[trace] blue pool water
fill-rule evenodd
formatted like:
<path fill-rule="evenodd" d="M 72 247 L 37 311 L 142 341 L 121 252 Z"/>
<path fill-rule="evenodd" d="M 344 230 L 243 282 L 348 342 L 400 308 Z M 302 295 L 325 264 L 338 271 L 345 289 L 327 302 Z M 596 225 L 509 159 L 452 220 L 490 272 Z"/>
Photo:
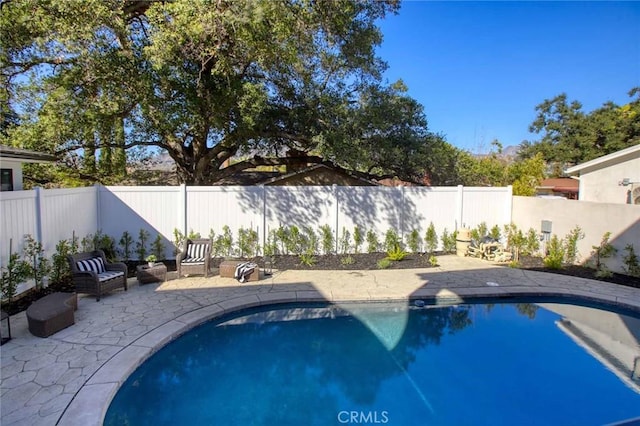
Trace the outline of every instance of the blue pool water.
<path fill-rule="evenodd" d="M 518 304 L 482 304 L 419 308 L 386 304 L 315 307 L 282 307 L 266 311 L 249 311 L 238 317 L 228 318 L 199 326 L 156 353 L 131 375 L 114 398 L 105 419 L 105 425 L 334 425 L 347 424 L 442 425 L 599 425 L 640 416 L 640 377 L 634 377 L 634 361 L 640 374 L 640 319 L 592 308 L 571 305 L 522 303 Z"/>

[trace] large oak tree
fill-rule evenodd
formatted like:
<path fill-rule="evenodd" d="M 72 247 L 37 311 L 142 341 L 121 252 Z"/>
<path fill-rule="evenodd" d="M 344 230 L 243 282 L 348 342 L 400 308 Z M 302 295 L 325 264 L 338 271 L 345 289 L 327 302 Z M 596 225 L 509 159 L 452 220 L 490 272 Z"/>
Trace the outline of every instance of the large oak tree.
<path fill-rule="evenodd" d="M 402 83 L 388 85 L 381 80 L 385 65 L 374 53 L 382 38 L 375 21 L 398 11 L 398 1 L 318 0 L 176 0 L 172 1 L 72 0 L 11 0 L 3 3 L 0 25 L 2 40 L 3 115 L 17 112 L 20 124 L 7 127 L 2 142 L 57 153 L 75 165 L 75 177 L 109 181 L 125 173 L 125 159 L 154 147 L 167 152 L 175 162 L 179 180 L 188 184 L 207 184 L 246 167 L 294 161 L 281 155 L 289 149 L 362 171 L 393 174 L 418 181 L 430 154 L 447 152 L 445 140 L 429 132 L 421 105 L 409 97 Z M 226 160 L 240 153 L 250 154 L 247 160 L 230 167 L 222 167 Z"/>

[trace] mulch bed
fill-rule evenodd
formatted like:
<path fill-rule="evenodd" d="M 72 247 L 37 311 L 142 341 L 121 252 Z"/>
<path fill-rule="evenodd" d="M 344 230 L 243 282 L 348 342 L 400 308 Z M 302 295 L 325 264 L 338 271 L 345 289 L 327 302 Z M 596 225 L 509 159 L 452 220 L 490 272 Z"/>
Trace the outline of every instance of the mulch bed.
<path fill-rule="evenodd" d="M 363 253 L 350 255 L 352 263 L 346 262 L 347 255 L 314 255 L 315 262 L 311 265 L 304 265 L 298 256 L 292 255 L 278 255 L 273 258 L 273 269 L 284 270 L 374 270 L 378 269 L 377 262 L 386 257 L 386 253 Z M 612 277 L 600 279 L 595 276 L 595 271 L 591 268 L 578 265 L 568 265 L 558 270 L 546 268 L 540 257 L 524 256 L 520 258 L 519 268 L 566 275 L 603 281 L 636 288 L 640 288 L 640 278 L 614 273 Z M 3 304 L 2 309 L 11 315 L 25 310 L 34 301 L 48 294 L 59 291 L 66 292 L 74 292 L 74 286 L 70 281 L 59 284 L 52 284 L 48 288 L 39 290 L 33 289 L 29 291 L 10 305 Z M 388 269 L 403 269 L 430 268 L 429 256 L 422 254 L 410 254 L 401 261 L 393 262 Z M 145 262 L 128 262 L 128 277 L 135 277 L 136 271 L 136 266 Z M 175 260 L 162 261 L 167 267 L 168 271 L 176 271 Z M 218 258 L 212 260 L 212 266 L 217 268 L 224 259 Z M 264 267 L 263 257 L 256 257 L 251 260 Z M 507 264 L 499 264 L 507 268 Z"/>

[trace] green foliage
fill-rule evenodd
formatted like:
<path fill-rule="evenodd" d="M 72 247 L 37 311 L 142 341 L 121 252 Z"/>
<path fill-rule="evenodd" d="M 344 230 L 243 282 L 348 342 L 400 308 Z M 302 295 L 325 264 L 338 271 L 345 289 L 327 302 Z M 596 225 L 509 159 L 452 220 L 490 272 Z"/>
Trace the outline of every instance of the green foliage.
<path fill-rule="evenodd" d="M 0 290 L 4 299 L 7 299 L 9 304 L 11 304 L 15 295 L 18 285 L 28 279 L 30 275 L 30 269 L 28 263 L 21 260 L 19 253 L 13 252 L 10 249 L 8 263 L 2 267 L 2 271 L 0 279 Z"/>
<path fill-rule="evenodd" d="M 341 257 L 340 261 L 342 265 L 346 265 L 345 266 L 354 264 L 355 263 L 355 259 L 350 255 L 346 255 L 346 256 Z"/>
<path fill-rule="evenodd" d="M 153 254 L 149 254 L 145 259 L 148 263 L 153 263 L 157 261 L 158 259 L 157 255 Z"/>
<path fill-rule="evenodd" d="M 70 254 L 77 253 L 77 240 L 75 236 L 70 240 L 60 240 L 56 245 L 56 251 L 52 257 L 52 267 L 50 277 L 51 284 L 62 284 L 68 282 L 71 278 L 71 273 L 68 262 L 67 257 Z"/>
<path fill-rule="evenodd" d="M 34 239 L 31 235 L 27 235 L 23 252 L 27 267 L 29 277 L 34 279 L 36 288 L 40 289 L 43 288 L 43 278 L 48 275 L 51 269 L 50 262 L 45 256 L 42 244 Z"/>
<path fill-rule="evenodd" d="M 267 236 L 267 240 L 264 245 L 263 252 L 264 256 L 272 257 L 272 256 L 276 255 L 278 250 L 277 243 L 276 230 L 271 229 Z"/>
<path fill-rule="evenodd" d="M 174 240 L 173 239 L 174 247 L 173 253 L 175 257 L 182 249 L 182 245 L 184 244 L 185 237 L 183 233 L 178 229 L 174 228 L 173 232 Z"/>
<path fill-rule="evenodd" d="M 364 241 L 364 235 L 361 230 L 359 226 L 355 225 L 353 232 L 354 244 L 354 250 L 356 254 L 360 254 L 360 248 L 362 245 Z"/>
<path fill-rule="evenodd" d="M 566 93 L 561 94 L 551 99 L 546 99 L 536 107 L 538 115 L 530 127 L 530 132 L 542 135 L 541 139 L 533 142 L 525 142 L 520 145 L 519 154 L 520 158 L 532 158 L 539 154 L 546 163 L 552 165 L 552 175 L 559 177 L 566 166 L 582 163 L 636 144 L 640 133 L 640 90 L 634 87 L 628 94 L 632 99 L 628 104 L 621 106 L 609 102 L 587 114 L 582 109 L 582 104 L 577 101 L 568 101 Z"/>
<path fill-rule="evenodd" d="M 196 239 L 200 239 L 202 238 L 200 233 L 199 232 L 195 232 L 192 228 L 188 233 L 187 238 L 192 240 Z"/>
<path fill-rule="evenodd" d="M 312 228 L 308 226 L 303 226 L 303 239 L 304 245 L 303 250 L 308 253 L 314 254 L 318 253 L 319 241 L 318 236 Z"/>
<path fill-rule="evenodd" d="M 501 237 L 501 233 L 500 228 L 498 225 L 494 225 L 489 232 L 488 236 L 494 240 L 496 241 L 500 241 Z"/>
<path fill-rule="evenodd" d="M 325 224 L 320 227 L 321 240 L 321 244 L 322 248 L 324 254 L 330 254 L 334 252 L 335 248 L 334 234 L 331 228 L 328 224 Z"/>
<path fill-rule="evenodd" d="M 438 265 L 438 261 L 436 256 L 432 255 L 430 256 L 429 257 L 429 264 L 433 267 L 439 266 Z"/>
<path fill-rule="evenodd" d="M 151 245 L 151 250 L 154 256 L 156 256 L 156 260 L 163 259 L 165 258 L 165 244 L 164 244 L 162 235 L 158 234 L 157 234 L 155 239 L 154 240 Z"/>
<path fill-rule="evenodd" d="M 133 238 L 128 231 L 124 231 L 119 241 L 119 245 L 121 248 L 119 251 L 121 259 L 128 262 L 131 258 L 132 250 L 134 242 Z M 176 228 L 174 231 L 174 235 L 177 230 Z"/>
<path fill-rule="evenodd" d="M 561 269 L 565 255 L 565 250 L 563 246 L 562 241 L 555 235 L 553 235 L 547 247 L 547 254 L 543 261 L 545 266 L 551 269 Z"/>
<path fill-rule="evenodd" d="M 441 237 L 442 248 L 445 253 L 456 253 L 456 247 L 457 231 L 455 231 L 450 235 L 445 227 Z"/>
<path fill-rule="evenodd" d="M 289 229 L 283 226 L 281 224 L 278 229 L 275 231 L 275 235 L 277 240 L 280 244 L 280 253 L 283 254 L 287 254 L 289 253 L 287 247 L 288 247 L 289 235 Z"/>
<path fill-rule="evenodd" d="M 351 235 L 349 231 L 344 227 L 343 226 L 342 233 L 340 239 L 340 251 L 343 255 L 348 253 L 350 249 L 350 245 Z"/>
<path fill-rule="evenodd" d="M 531 255 L 535 255 L 540 249 L 540 238 L 538 234 L 535 229 L 531 228 L 530 227 L 526 235 L 523 250 L 523 254 Z"/>
<path fill-rule="evenodd" d="M 301 264 L 307 266 L 311 266 L 315 265 L 317 261 L 313 253 L 304 252 L 306 253 L 301 253 L 300 252 L 299 257 Z"/>
<path fill-rule="evenodd" d="M 634 277 L 640 277 L 640 263 L 636 254 L 634 250 L 634 246 L 631 244 L 627 244 L 624 249 L 626 253 L 623 257 L 624 269 L 627 274 Z"/>
<path fill-rule="evenodd" d="M 397 233 L 394 229 L 388 229 L 385 235 L 385 239 L 383 244 L 385 252 L 394 251 L 397 247 L 401 247 L 401 242 L 400 238 Z"/>
<path fill-rule="evenodd" d="M 507 240 L 507 246 L 511 251 L 513 255 L 513 259 L 515 262 L 519 262 L 520 254 L 531 254 L 527 252 L 527 239 L 520 229 L 519 230 L 515 224 L 512 223 L 504 227 L 506 240 Z"/>
<path fill-rule="evenodd" d="M 285 241 L 285 245 L 287 252 L 297 255 L 301 255 L 304 251 L 304 242 L 302 236 L 298 227 L 294 225 L 288 228 L 287 240 Z"/>
<path fill-rule="evenodd" d="M 148 241 L 150 237 L 150 233 L 141 227 L 138 234 L 138 240 L 136 243 L 136 249 L 135 251 L 138 257 L 138 261 L 142 261 L 146 258 L 148 249 L 147 248 Z"/>
<path fill-rule="evenodd" d="M 384 258 L 377 261 L 377 265 L 378 269 L 388 269 L 392 264 L 392 260 L 388 258 Z"/>
<path fill-rule="evenodd" d="M 437 247 L 438 241 L 438 237 L 433 222 L 431 222 L 426 232 L 425 237 L 425 246 L 426 252 L 432 255 L 435 251 Z"/>
<path fill-rule="evenodd" d="M 240 257 L 253 257 L 257 255 L 258 249 L 258 239 L 259 237 L 257 231 L 250 228 L 246 229 L 240 226 L 238 233 L 238 248 Z"/>
<path fill-rule="evenodd" d="M 218 236 L 215 244 L 217 248 L 217 252 L 220 256 L 229 257 L 233 256 L 233 246 L 234 242 L 232 233 L 228 225 L 224 225 L 222 229 L 222 234 Z"/>
<path fill-rule="evenodd" d="M 606 232 L 603 236 L 599 245 L 597 246 L 592 246 L 593 252 L 592 250 L 591 255 L 596 271 L 596 276 L 600 278 L 610 277 L 611 273 L 606 265 L 603 260 L 611 257 L 618 251 L 614 246 L 610 244 L 609 239 L 611 235 L 611 232 Z"/>
<path fill-rule="evenodd" d="M 387 250 L 387 258 L 392 261 L 400 261 L 404 259 L 408 254 L 407 252 L 403 250 L 400 244 L 398 244 L 400 243 L 396 244 L 394 248 L 390 250 Z"/>
<path fill-rule="evenodd" d="M 367 252 L 369 253 L 373 253 L 378 252 L 380 244 L 379 243 L 377 235 L 373 230 L 368 230 L 366 234 L 367 248 Z"/>
<path fill-rule="evenodd" d="M 565 237 L 565 263 L 570 264 L 574 264 L 578 259 L 578 253 L 577 244 L 579 240 L 585 237 L 584 233 L 580 227 L 576 225 Z"/>
<path fill-rule="evenodd" d="M 411 251 L 412 253 L 416 253 L 420 252 L 421 244 L 421 240 L 419 231 L 417 229 L 413 229 L 409 235 L 407 241 L 407 245 Z"/>
<path fill-rule="evenodd" d="M 101 230 L 97 230 L 96 234 L 90 234 L 84 237 L 81 242 L 82 247 L 82 251 L 88 252 L 95 250 L 102 250 L 105 254 L 108 261 L 114 261 L 117 257 L 117 251 L 115 245 L 115 240 L 109 236 L 105 234 L 103 234 Z"/>

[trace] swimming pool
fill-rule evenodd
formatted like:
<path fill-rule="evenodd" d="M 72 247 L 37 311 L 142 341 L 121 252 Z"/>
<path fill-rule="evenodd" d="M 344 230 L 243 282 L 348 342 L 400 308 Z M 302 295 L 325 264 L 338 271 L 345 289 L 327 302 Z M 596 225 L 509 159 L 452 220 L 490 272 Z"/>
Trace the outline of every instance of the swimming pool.
<path fill-rule="evenodd" d="M 553 303 L 483 304 L 417 308 L 394 304 L 379 304 L 328 306 L 288 306 L 248 311 L 199 326 L 157 352 L 133 373 L 118 391 L 105 417 L 105 425 L 138 424 L 200 424 L 313 425 L 342 424 L 438 425 L 487 424 L 577 425 L 602 424 L 640 416 L 640 345 L 640 318 L 582 306 Z"/>

